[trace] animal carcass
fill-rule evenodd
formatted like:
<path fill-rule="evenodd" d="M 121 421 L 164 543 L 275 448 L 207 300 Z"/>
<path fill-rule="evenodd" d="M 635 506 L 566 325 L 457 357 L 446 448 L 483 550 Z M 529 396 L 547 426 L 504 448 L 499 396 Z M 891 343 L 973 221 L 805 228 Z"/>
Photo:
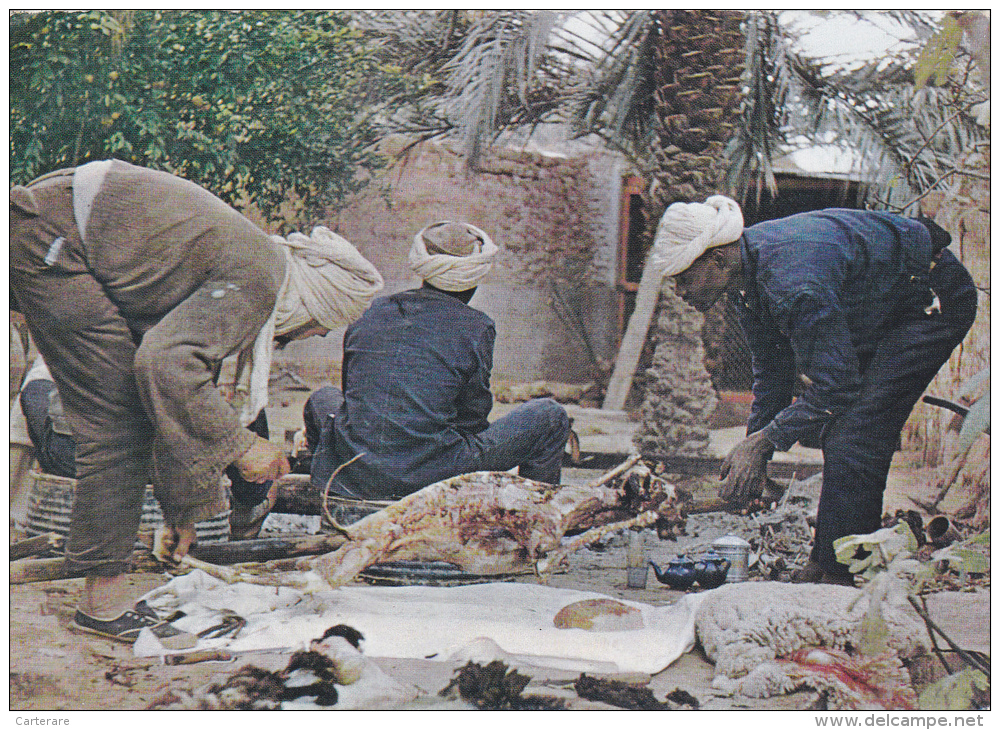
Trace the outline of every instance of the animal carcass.
<path fill-rule="evenodd" d="M 550 485 L 502 472 L 474 472 L 432 484 L 342 529 L 348 540 L 340 549 L 307 561 L 331 586 L 344 585 L 374 563 L 410 560 L 449 562 L 473 574 L 488 575 L 550 570 L 570 552 L 615 531 L 634 526 L 656 526 L 662 538 L 684 524 L 676 487 L 658 477 L 636 456 L 588 485 Z M 564 536 L 576 534 L 564 542 Z"/>

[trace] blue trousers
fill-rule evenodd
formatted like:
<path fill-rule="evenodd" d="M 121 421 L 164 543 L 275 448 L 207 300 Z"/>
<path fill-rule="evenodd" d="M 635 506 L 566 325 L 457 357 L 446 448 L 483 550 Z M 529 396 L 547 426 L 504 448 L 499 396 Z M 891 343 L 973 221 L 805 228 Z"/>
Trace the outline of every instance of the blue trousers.
<path fill-rule="evenodd" d="M 71 478 L 76 478 L 75 442 L 73 436 L 56 431 L 49 415 L 50 398 L 57 397 L 55 383 L 49 380 L 39 379 L 26 384 L 20 395 L 20 401 L 39 466 L 44 473 Z M 232 482 L 231 491 L 233 509 L 249 509 L 264 500 L 272 482 L 254 483 L 244 481 L 235 465 L 229 465 L 225 472 Z M 262 410 L 255 420 L 247 428 L 265 440 L 269 435 L 266 413 Z"/>
<path fill-rule="evenodd" d="M 49 414 L 49 408 L 53 394 L 57 398 L 55 382 L 44 379 L 36 379 L 26 384 L 20 394 L 20 404 L 25 417 L 29 436 L 35 449 L 35 455 L 42 472 L 58 476 L 72 478 L 76 478 L 75 443 L 72 436 L 57 431 Z"/>
<path fill-rule="evenodd" d="M 449 458 L 447 471 L 435 470 L 433 464 L 420 479 L 425 486 L 456 475 L 479 471 L 505 471 L 517 467 L 519 476 L 552 484 L 560 484 L 562 459 L 571 426 L 564 408 L 552 399 L 544 398 L 528 401 L 488 426 L 484 431 L 470 436 L 457 459 Z M 313 483 L 324 488 L 339 462 L 335 455 L 334 417 L 343 401 L 342 391 L 334 386 L 326 386 L 313 393 L 307 401 L 303 413 L 308 445 L 313 453 L 311 472 Z M 378 494 L 376 485 L 353 484 L 347 466 L 330 488 L 344 496 L 374 499 L 394 499 L 406 496 L 401 494 Z"/>
<path fill-rule="evenodd" d="M 833 540 L 852 534 L 870 534 L 881 527 L 883 495 L 892 458 L 903 427 L 914 406 L 935 375 L 967 333 L 975 319 L 977 294 L 972 278 L 962 264 L 946 249 L 930 273 L 930 285 L 940 300 L 941 312 L 926 314 L 923 302 L 902 301 L 875 346 L 860 354 L 862 384 L 859 396 L 849 409 L 826 426 L 821 437 L 824 462 L 822 491 L 818 510 L 814 546 L 811 557 L 829 573 L 848 574 L 848 567 L 836 561 Z"/>

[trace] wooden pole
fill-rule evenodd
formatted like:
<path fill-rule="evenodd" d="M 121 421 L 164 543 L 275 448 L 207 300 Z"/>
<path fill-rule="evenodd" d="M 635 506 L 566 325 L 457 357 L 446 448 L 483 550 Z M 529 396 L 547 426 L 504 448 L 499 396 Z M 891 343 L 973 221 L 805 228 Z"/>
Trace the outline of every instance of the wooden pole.
<path fill-rule="evenodd" d="M 286 558 L 321 554 L 335 550 L 345 543 L 346 539 L 341 534 L 323 534 L 321 535 L 292 535 L 282 537 L 226 542 L 197 546 L 191 550 L 192 556 L 204 561 L 221 565 L 251 562 L 264 562 Z"/>
<path fill-rule="evenodd" d="M 306 515 L 322 515 L 322 497 L 320 489 L 312 485 L 310 475 L 306 474 L 289 474 L 277 480 L 278 495 L 273 512 L 280 513 Z"/>
<path fill-rule="evenodd" d="M 65 558 L 58 558 L 38 559 L 26 558 L 10 562 L 10 584 L 23 584 L 37 582 L 58 580 L 82 576 L 71 574 L 66 569 Z"/>
<path fill-rule="evenodd" d="M 321 554 L 335 550 L 345 543 L 345 538 L 340 535 L 325 535 L 291 535 L 287 537 L 237 541 L 197 546 L 191 550 L 192 556 L 202 561 L 220 565 L 230 565 L 238 563 L 257 563 L 287 558 Z M 82 573 L 72 573 L 66 569 L 64 557 L 52 558 L 25 558 L 10 562 L 10 584 L 21 584 L 81 577 Z M 166 567 L 154 559 L 149 550 L 141 549 L 133 553 L 132 573 L 162 572 Z"/>
<path fill-rule="evenodd" d="M 602 410 L 622 410 L 625 405 L 635 373 L 659 299 L 663 278 L 656 267 L 647 260 L 636 296 L 635 308 L 631 316 L 617 356 L 614 370 L 608 385 Z"/>
<path fill-rule="evenodd" d="M 40 555 L 52 551 L 61 551 L 66 538 L 51 532 L 16 542 L 10 545 L 9 554 L 9 560 L 15 560 Z"/>

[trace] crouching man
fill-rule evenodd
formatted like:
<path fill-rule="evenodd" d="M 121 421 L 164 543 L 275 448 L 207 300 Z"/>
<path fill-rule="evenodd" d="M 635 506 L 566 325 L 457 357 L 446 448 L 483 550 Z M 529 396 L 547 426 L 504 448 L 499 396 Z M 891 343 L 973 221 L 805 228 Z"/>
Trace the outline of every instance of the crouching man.
<path fill-rule="evenodd" d="M 445 478 L 476 471 L 504 471 L 518 466 L 520 476 L 554 484 L 560 483 L 562 457 L 569 434 L 569 421 L 564 408 L 549 398 L 527 402 L 491 424 L 486 419 L 492 408 L 490 383 L 495 335 L 494 321 L 469 305 L 479 283 L 489 271 L 498 248 L 484 231 L 464 223 L 440 222 L 417 233 L 408 258 L 413 269 L 423 280 L 423 286 L 376 300 L 362 318 L 346 329 L 341 390 L 329 385 L 311 395 L 304 414 L 308 444 L 314 455 L 311 470 L 313 483 L 323 490 L 330 483 L 331 493 L 354 499 L 397 499 Z"/>
<path fill-rule="evenodd" d="M 827 209 L 766 221 L 745 229 L 738 204 L 723 196 L 713 196 L 703 204 L 673 204 L 665 212 L 656 236 L 653 264 L 675 278 L 678 294 L 701 312 L 707 311 L 726 291 L 736 296 L 753 357 L 754 399 L 746 437 L 728 456 L 723 465 L 721 497 L 739 506 L 762 494 L 766 465 L 775 450 L 787 450 L 797 442 L 820 443 L 824 456 L 823 483 L 811 561 L 794 579 L 800 582 L 828 582 L 853 585 L 853 575 L 835 558 L 833 541 L 846 535 L 871 533 L 881 527 L 882 499 L 891 460 L 903 427 L 916 401 L 973 324 L 978 298 L 970 274 L 947 248 L 951 237 L 933 222 L 872 211 Z M 792 402 L 797 374 L 808 384 L 803 393 Z"/>

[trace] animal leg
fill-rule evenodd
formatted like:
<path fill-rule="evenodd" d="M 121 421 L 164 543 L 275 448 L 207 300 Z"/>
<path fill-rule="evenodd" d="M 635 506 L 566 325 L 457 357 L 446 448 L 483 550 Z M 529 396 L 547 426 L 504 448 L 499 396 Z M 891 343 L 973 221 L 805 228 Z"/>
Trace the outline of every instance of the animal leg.
<path fill-rule="evenodd" d="M 589 488 L 594 488 L 602 485 L 610 481 L 617 476 L 627 471 L 638 463 L 641 459 L 641 455 L 637 453 L 630 456 L 626 461 L 585 485 Z"/>
<path fill-rule="evenodd" d="M 312 560 L 311 566 L 333 589 L 349 582 L 359 575 L 364 569 L 376 563 L 388 550 L 394 539 L 394 530 L 388 530 L 379 537 L 350 541 L 336 551 L 322 555 Z"/>

